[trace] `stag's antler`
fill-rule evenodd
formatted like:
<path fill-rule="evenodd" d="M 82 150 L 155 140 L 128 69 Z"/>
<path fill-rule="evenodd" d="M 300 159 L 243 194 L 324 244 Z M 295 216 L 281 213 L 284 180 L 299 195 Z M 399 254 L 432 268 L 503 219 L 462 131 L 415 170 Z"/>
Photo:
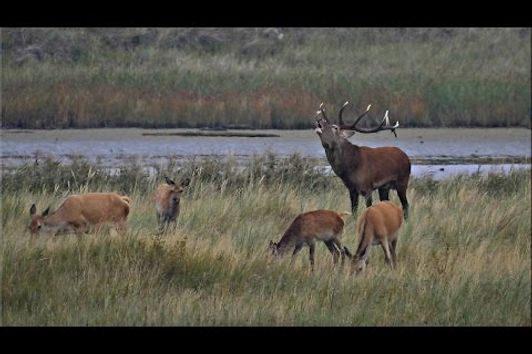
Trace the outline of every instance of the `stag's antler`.
<path fill-rule="evenodd" d="M 366 129 L 362 128 L 356 128 L 353 124 L 352 129 L 360 133 L 366 133 L 364 134 L 374 133 L 383 130 L 391 130 L 393 134 L 394 134 L 396 138 L 397 136 L 395 129 L 399 127 L 399 123 L 400 122 L 396 121 L 395 125 L 391 126 L 388 115 L 389 111 L 387 109 L 381 123 L 378 127 Z"/>
<path fill-rule="evenodd" d="M 319 107 L 319 109 L 317 113 L 319 114 L 317 115 L 321 114 L 326 122 L 330 122 L 329 121 L 325 113 L 325 111 L 323 107 L 324 105 L 324 103 L 322 102 Z"/>
<path fill-rule="evenodd" d="M 346 101 L 342 107 L 339 112 L 339 120 L 340 128 L 346 130 L 356 130 L 355 128 L 357 123 L 368 113 L 371 107 L 371 104 L 368 105 L 366 111 L 361 114 L 361 115 L 357 117 L 354 123 L 350 125 L 346 125 L 343 123 L 342 114 L 345 108 L 349 105 L 349 101 Z"/>

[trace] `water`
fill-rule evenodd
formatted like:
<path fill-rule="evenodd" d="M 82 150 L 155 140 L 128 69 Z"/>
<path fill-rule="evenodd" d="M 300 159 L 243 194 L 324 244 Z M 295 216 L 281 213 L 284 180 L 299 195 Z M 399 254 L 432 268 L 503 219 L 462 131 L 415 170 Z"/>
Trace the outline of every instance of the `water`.
<path fill-rule="evenodd" d="M 228 137 L 143 136 L 142 133 L 178 132 L 186 129 L 157 130 L 129 128 L 125 129 L 41 130 L 0 130 L 1 152 L 1 167 L 12 167 L 39 158 L 50 157 L 67 162 L 75 155 L 111 167 L 116 167 L 129 158 L 139 159 L 144 165 L 163 164 L 171 160 L 187 159 L 193 156 L 216 156 L 221 158 L 230 155 L 240 159 L 245 159 L 255 154 L 260 155 L 268 151 L 280 156 L 286 156 L 297 153 L 304 157 L 321 159 L 326 167 L 325 153 L 314 130 L 283 131 L 265 130 L 260 132 L 277 134 L 281 137 L 254 138 Z M 497 171 L 505 172 L 513 168 L 530 168 L 531 146 L 531 133 L 530 129 L 509 128 L 483 129 L 398 129 L 398 138 L 385 131 L 370 135 L 356 134 L 349 140 L 355 144 L 373 147 L 384 146 L 396 146 L 405 151 L 413 161 L 412 174 L 419 175 L 428 174 L 436 178 L 462 173 Z M 515 163 L 499 164 L 510 160 Z"/>

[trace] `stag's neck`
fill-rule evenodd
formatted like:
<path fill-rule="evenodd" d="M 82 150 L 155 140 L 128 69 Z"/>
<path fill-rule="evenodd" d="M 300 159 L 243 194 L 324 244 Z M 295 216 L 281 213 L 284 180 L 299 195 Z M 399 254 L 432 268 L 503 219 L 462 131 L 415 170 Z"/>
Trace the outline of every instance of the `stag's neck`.
<path fill-rule="evenodd" d="M 357 166 L 359 158 L 359 153 L 360 148 L 346 140 L 342 140 L 341 142 L 332 148 L 326 150 L 326 155 L 329 162 L 335 174 L 341 177 L 347 174 L 351 170 Z"/>

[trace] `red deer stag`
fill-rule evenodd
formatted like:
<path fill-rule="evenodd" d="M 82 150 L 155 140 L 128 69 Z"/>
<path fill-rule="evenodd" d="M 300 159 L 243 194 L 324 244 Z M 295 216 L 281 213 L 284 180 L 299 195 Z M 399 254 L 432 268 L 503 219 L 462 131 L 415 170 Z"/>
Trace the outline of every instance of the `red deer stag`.
<path fill-rule="evenodd" d="M 126 227 L 126 221 L 130 208 L 130 199 L 126 196 L 122 196 L 115 193 L 88 193 L 79 195 L 72 195 L 66 198 L 55 212 L 49 214 L 50 206 L 40 216 L 36 212 L 36 207 L 34 203 L 31 207 L 30 212 L 31 219 L 30 230 L 33 236 L 42 233 L 51 234 L 55 234 L 59 232 L 69 232 L 73 231 L 79 235 L 84 232 L 87 232 L 91 226 L 95 226 L 108 222 L 117 224 L 119 230 L 124 231 Z"/>
<path fill-rule="evenodd" d="M 275 259 L 285 254 L 288 250 L 293 249 L 292 254 L 292 263 L 297 253 L 306 245 L 309 247 L 309 257 L 312 271 L 314 271 L 314 259 L 315 245 L 316 241 L 323 241 L 333 256 L 333 264 L 337 263 L 339 254 L 341 254 L 341 260 L 343 265 L 345 256 L 340 240 L 343 231 L 344 223 L 342 217 L 352 214 L 343 212 L 339 213 L 328 210 L 315 210 L 298 215 L 285 232 L 279 242 L 270 241 L 269 247 Z"/>
<path fill-rule="evenodd" d="M 326 156 L 335 174 L 340 177 L 349 191 L 353 215 L 356 214 L 359 193 L 366 198 L 366 207 L 372 206 L 372 191 L 378 189 L 380 200 L 389 200 L 389 189 L 395 189 L 402 204 L 405 220 L 408 216 L 408 203 L 406 195 L 411 169 L 411 162 L 407 155 L 400 149 L 396 147 L 383 147 L 373 148 L 355 145 L 349 142 L 348 138 L 356 132 L 368 134 L 384 130 L 391 130 L 395 135 L 395 130 L 399 125 L 398 121 L 394 126 L 390 125 L 387 110 L 380 125 L 374 128 L 361 128 L 356 126 L 359 122 L 368 112 L 371 106 L 355 120 L 353 124 L 343 124 L 342 114 L 349 102 L 346 102 L 339 112 L 339 125 L 329 123 L 322 103 L 317 113 L 321 118 L 316 117 L 315 131 L 318 135 L 325 150 Z"/>
<path fill-rule="evenodd" d="M 358 273 L 364 270 L 367 264 L 368 253 L 369 249 L 372 245 L 381 245 L 385 255 L 385 260 L 393 270 L 396 265 L 396 248 L 398 231 L 403 222 L 403 213 L 399 207 L 389 201 L 382 201 L 368 208 L 362 213 L 357 222 L 360 241 L 354 257 L 344 245 L 344 253 L 351 259 L 352 263 L 351 271 Z"/>

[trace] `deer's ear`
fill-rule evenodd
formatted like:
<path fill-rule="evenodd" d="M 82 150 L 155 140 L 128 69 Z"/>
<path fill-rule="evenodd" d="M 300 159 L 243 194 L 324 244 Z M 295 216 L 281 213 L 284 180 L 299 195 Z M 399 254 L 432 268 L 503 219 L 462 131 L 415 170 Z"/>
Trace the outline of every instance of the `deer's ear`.
<path fill-rule="evenodd" d="M 355 134 L 355 131 L 349 130 L 342 130 L 341 133 L 343 137 L 347 139 L 351 137 Z"/>
<path fill-rule="evenodd" d="M 32 205 L 30 208 L 30 214 L 31 216 L 35 214 L 36 214 L 36 206 L 37 205 L 33 204 Z"/>
<path fill-rule="evenodd" d="M 50 205 L 42 214 L 42 216 L 47 216 L 50 210 Z"/>
<path fill-rule="evenodd" d="M 176 184 L 173 180 L 166 176 L 164 177 L 165 179 L 167 184 L 171 185 L 175 185 Z"/>

